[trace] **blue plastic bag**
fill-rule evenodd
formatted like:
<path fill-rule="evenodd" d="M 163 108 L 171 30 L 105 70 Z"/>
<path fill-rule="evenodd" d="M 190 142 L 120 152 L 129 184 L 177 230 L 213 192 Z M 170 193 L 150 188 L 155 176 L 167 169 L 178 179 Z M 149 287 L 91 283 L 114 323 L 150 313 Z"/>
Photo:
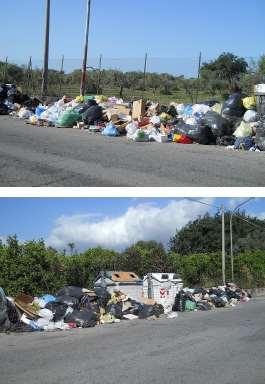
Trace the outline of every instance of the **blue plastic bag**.
<path fill-rule="evenodd" d="M 102 133 L 102 134 L 106 136 L 110 136 L 115 137 L 120 135 L 120 134 L 116 127 L 113 123 L 111 123 L 107 125 L 104 129 Z"/>
<path fill-rule="evenodd" d="M 47 108 L 43 106 L 38 106 L 35 111 L 36 116 L 39 117 L 40 117 L 41 114 L 45 111 L 46 111 Z"/>

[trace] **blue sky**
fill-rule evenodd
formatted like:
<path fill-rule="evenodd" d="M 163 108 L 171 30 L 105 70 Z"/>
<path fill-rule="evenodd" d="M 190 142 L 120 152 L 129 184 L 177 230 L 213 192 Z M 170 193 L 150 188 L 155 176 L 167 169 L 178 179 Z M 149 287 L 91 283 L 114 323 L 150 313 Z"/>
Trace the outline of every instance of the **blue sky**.
<path fill-rule="evenodd" d="M 17 234 L 19 239 L 26 240 L 43 238 L 51 245 L 59 249 L 64 248 L 70 242 L 74 242 L 79 250 L 98 245 L 117 249 L 122 249 L 139 240 L 150 240 L 155 239 L 166 244 L 177 228 L 179 229 L 190 221 L 207 212 L 215 213 L 217 209 L 183 198 L 0 198 L 0 210 L 1 214 L 0 229 L 0 238 L 4 238 L 8 235 Z M 265 219 L 265 198 L 259 198 L 249 202 L 244 208 L 248 213 Z M 218 206 L 222 204 L 228 209 L 234 208 L 239 203 L 246 200 L 246 198 L 200 198 L 201 201 Z"/>
<path fill-rule="evenodd" d="M 101 53 L 105 58 L 104 64 L 127 69 L 142 69 L 142 59 L 146 50 L 151 57 L 158 58 L 149 63 L 149 70 L 175 72 L 187 74 L 195 72 L 197 56 L 201 50 L 204 58 L 214 58 L 224 51 L 231 51 L 238 55 L 246 57 L 259 57 L 265 50 L 264 46 L 265 24 L 263 19 L 265 12 L 265 0 L 246 1 L 242 0 L 223 0 L 218 2 L 211 0 L 189 0 L 185 1 L 165 0 L 161 1 L 141 0 L 117 0 L 113 1 L 103 0 L 92 0 L 92 17 L 89 50 L 90 57 L 97 58 Z M 0 53 L 2 58 L 8 56 L 11 61 L 27 62 L 29 55 L 33 56 L 35 65 L 40 65 L 43 51 L 44 21 L 44 10 L 45 0 L 17 0 L 7 1 L 3 0 L 1 6 L 1 16 Z M 58 57 L 64 54 L 66 58 L 66 68 L 71 69 L 80 65 L 83 49 L 85 0 L 51 0 L 51 33 L 50 54 L 52 66 L 59 66 Z M 92 60 L 89 64 L 96 65 L 96 61 Z M 112 57 L 120 60 L 110 60 Z"/>

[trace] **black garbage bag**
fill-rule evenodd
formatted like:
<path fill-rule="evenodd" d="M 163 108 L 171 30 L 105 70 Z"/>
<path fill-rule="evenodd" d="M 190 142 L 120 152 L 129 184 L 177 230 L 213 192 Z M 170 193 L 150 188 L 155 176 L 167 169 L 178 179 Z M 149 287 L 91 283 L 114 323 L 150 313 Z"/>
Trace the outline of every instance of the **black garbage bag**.
<path fill-rule="evenodd" d="M 176 108 L 172 105 L 170 106 L 169 107 L 167 111 L 167 115 L 168 114 L 173 117 L 176 117 L 178 114 Z"/>
<path fill-rule="evenodd" d="M 74 323 L 79 327 L 86 328 L 93 327 L 97 324 L 98 320 L 98 315 L 90 310 L 85 308 L 81 310 L 74 310 L 73 312 L 66 315 L 64 321 L 67 323 Z"/>
<path fill-rule="evenodd" d="M 152 316 L 159 317 L 164 313 L 164 309 L 162 305 L 158 304 L 152 305 L 145 305 L 145 303 L 139 312 L 138 317 L 139 315 L 139 319 L 144 319 Z"/>
<path fill-rule="evenodd" d="M 97 301 L 98 303 L 101 308 L 106 308 L 107 304 L 111 297 L 110 293 L 108 292 L 106 288 L 101 287 L 97 287 L 96 289 L 95 287 L 95 292 L 97 295 Z"/>
<path fill-rule="evenodd" d="M 208 111 L 204 116 L 202 121 L 206 126 L 210 127 L 210 128 L 212 132 L 215 137 L 221 137 L 226 135 L 230 135 L 232 134 L 232 130 L 231 130 L 229 121 L 227 120 L 219 114 L 213 111 Z"/>
<path fill-rule="evenodd" d="M 227 100 L 223 103 L 222 111 L 221 111 L 223 116 L 227 116 L 242 117 L 244 114 L 246 110 L 243 105 L 242 98 L 244 97 L 241 92 L 237 92 L 232 94 L 231 94 Z"/>
<path fill-rule="evenodd" d="M 0 286 L 0 331 L 5 331 L 9 328 L 10 324 L 9 317 L 8 319 L 7 301 L 5 294 L 2 288 Z"/>
<path fill-rule="evenodd" d="M 218 308 L 225 307 L 226 304 L 224 300 L 223 300 L 219 297 L 213 297 L 212 296 L 211 301 L 215 306 L 216 307 Z"/>
<path fill-rule="evenodd" d="M 100 307 L 97 300 L 97 297 L 90 297 L 89 295 L 85 295 L 81 298 L 80 303 L 80 307 L 81 309 L 85 308 L 90 310 L 96 313 L 100 313 Z"/>
<path fill-rule="evenodd" d="M 53 314 L 53 321 L 57 322 L 58 321 L 63 320 L 66 314 L 68 307 L 68 305 L 67 304 L 54 301 L 52 302 L 50 302 L 45 305 L 45 308 L 50 310 Z"/>
<path fill-rule="evenodd" d="M 187 298 L 183 290 L 182 290 L 176 294 L 173 306 L 172 307 L 172 311 L 177 312 L 184 312 L 185 310 L 185 303 L 187 299 Z"/>
<path fill-rule="evenodd" d="M 0 102 L 0 115 L 8 115 L 10 111 L 9 110 L 9 109 L 6 104 Z"/>
<path fill-rule="evenodd" d="M 93 99 L 89 100 L 88 100 L 82 103 L 81 103 L 75 107 L 74 106 L 74 110 L 80 114 L 82 114 L 86 112 L 88 108 L 89 108 L 94 105 L 97 105 L 96 101 Z"/>
<path fill-rule="evenodd" d="M 218 137 L 216 140 L 216 144 L 221 146 L 225 146 L 234 145 L 235 141 L 236 140 L 234 136 L 225 136 L 221 137 Z"/>
<path fill-rule="evenodd" d="M 207 303 L 199 302 L 197 302 L 197 309 L 200 310 L 204 311 L 211 310 L 211 306 Z"/>
<path fill-rule="evenodd" d="M 215 144 L 216 140 L 216 139 L 211 130 L 208 126 L 206 126 L 201 122 L 195 125 L 190 125 L 183 123 L 185 122 L 181 122 L 176 125 L 174 132 L 176 133 L 183 134 L 184 134 L 195 142 L 199 143 L 204 145 Z"/>
<path fill-rule="evenodd" d="M 79 301 L 84 294 L 83 289 L 84 288 L 74 286 L 66 286 L 57 292 L 56 296 L 70 296 L 78 299 Z"/>
<path fill-rule="evenodd" d="M 6 98 L 7 100 L 7 88 L 6 84 L 0 84 L 0 102 L 5 100 Z"/>
<path fill-rule="evenodd" d="M 122 319 L 123 317 L 123 303 L 121 302 L 119 302 L 115 304 L 108 304 L 106 308 L 106 312 L 109 313 L 118 319 Z"/>
<path fill-rule="evenodd" d="M 11 301 L 7 299 L 6 301 L 7 307 L 7 312 L 8 318 L 10 322 L 10 323 L 15 324 L 19 322 L 20 320 L 20 315 L 16 307 Z"/>
<path fill-rule="evenodd" d="M 138 316 L 141 310 L 142 311 L 144 306 L 145 305 L 141 303 L 131 299 L 129 299 L 129 301 L 131 305 L 131 307 L 123 311 L 123 315 L 132 314 Z"/>
<path fill-rule="evenodd" d="M 80 304 L 78 299 L 74 297 L 65 295 L 66 296 L 57 296 L 55 302 L 59 303 L 64 304 L 71 307 L 75 309 L 79 309 Z"/>
<path fill-rule="evenodd" d="M 97 105 L 93 105 L 90 107 L 82 114 L 82 118 L 85 124 L 89 125 L 93 125 L 95 121 L 101 120 L 103 116 L 103 112 L 101 107 L 100 106 L 96 104 Z"/>

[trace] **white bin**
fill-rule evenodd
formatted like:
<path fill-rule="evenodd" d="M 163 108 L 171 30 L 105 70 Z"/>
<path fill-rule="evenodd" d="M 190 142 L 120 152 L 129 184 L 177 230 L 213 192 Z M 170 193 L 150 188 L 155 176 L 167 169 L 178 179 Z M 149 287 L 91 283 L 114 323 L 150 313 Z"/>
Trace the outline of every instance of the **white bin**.
<path fill-rule="evenodd" d="M 150 288 L 151 297 L 149 297 L 155 300 L 155 301 L 163 306 L 166 313 L 170 312 L 174 303 L 175 297 L 178 292 L 183 288 L 183 284 L 182 280 L 178 274 L 172 273 L 151 273 L 150 276 L 151 290 Z M 143 279 L 143 296 L 148 298 L 148 279 L 148 275 L 145 275 Z"/>

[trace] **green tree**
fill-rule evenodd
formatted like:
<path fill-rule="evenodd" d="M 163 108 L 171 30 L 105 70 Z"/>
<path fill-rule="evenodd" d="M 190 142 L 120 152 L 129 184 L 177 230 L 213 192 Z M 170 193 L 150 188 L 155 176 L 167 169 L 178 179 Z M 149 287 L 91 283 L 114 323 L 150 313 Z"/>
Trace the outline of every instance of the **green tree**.
<path fill-rule="evenodd" d="M 219 252 L 222 246 L 221 229 L 221 217 L 219 213 L 211 217 L 208 213 L 204 216 L 199 218 L 194 221 L 189 223 L 175 234 L 170 240 L 170 250 L 181 255 L 205 253 Z M 233 219 L 233 236 L 234 252 L 237 253 L 247 250 L 265 250 L 265 240 L 261 233 L 264 233 L 264 221 L 248 216 L 244 212 L 240 212 Z M 226 249 L 229 254 L 230 251 L 230 236 L 229 227 L 230 213 L 226 211 L 225 220 Z M 250 224 L 245 221 L 246 219 Z"/>
<path fill-rule="evenodd" d="M 205 73 L 209 71 L 213 72 L 216 78 L 227 81 L 229 86 L 230 92 L 236 84 L 240 79 L 240 74 L 247 73 L 248 65 L 245 59 L 237 56 L 232 53 L 227 52 L 229 53 L 223 52 L 217 59 L 212 61 L 208 63 L 203 63 L 201 70 L 202 77 L 205 77 Z"/>

